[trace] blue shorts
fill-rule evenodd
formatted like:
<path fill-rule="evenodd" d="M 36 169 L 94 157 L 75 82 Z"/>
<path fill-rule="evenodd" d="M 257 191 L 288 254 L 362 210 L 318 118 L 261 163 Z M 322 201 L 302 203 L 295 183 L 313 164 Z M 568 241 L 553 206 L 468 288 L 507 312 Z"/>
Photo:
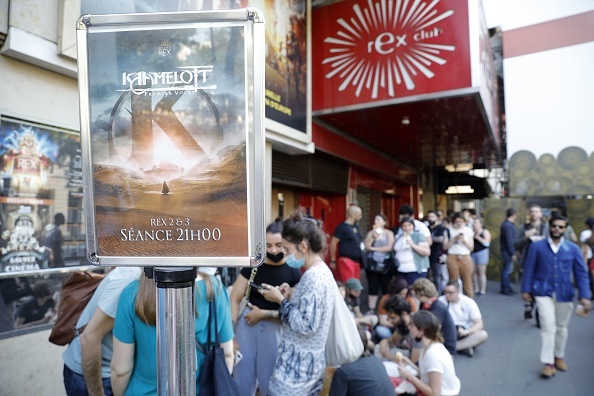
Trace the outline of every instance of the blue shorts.
<path fill-rule="evenodd" d="M 483 249 L 483 250 L 476 252 L 471 253 L 471 257 L 474 264 L 477 265 L 488 265 L 489 259 L 489 249 Z"/>

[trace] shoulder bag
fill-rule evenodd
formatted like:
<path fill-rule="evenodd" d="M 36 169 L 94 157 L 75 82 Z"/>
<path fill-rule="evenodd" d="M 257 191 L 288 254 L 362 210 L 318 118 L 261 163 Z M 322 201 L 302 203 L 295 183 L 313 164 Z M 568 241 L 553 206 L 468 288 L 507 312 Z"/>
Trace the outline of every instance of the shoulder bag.
<path fill-rule="evenodd" d="M 218 326 L 216 304 L 216 300 L 213 295 L 213 301 L 210 302 L 209 307 L 208 327 L 207 336 L 207 343 L 204 363 L 202 367 L 201 378 L 199 387 L 200 391 L 200 395 L 209 396 L 240 396 L 240 392 L 236 383 L 229 372 L 226 365 L 224 352 L 220 345 L 220 341 L 218 331 Z M 214 321 L 215 343 L 211 342 L 211 338 L 212 320 L 214 316 Z M 197 346 L 201 345 L 196 342 Z"/>
<path fill-rule="evenodd" d="M 239 321 L 239 318 L 246 308 L 249 301 L 250 294 L 251 288 L 250 284 L 254 281 L 258 269 L 257 267 L 252 269 L 248 282 L 244 296 L 241 301 L 240 300 L 238 311 L 237 318 Z"/>
<path fill-rule="evenodd" d="M 326 347 L 326 366 L 338 366 L 356 361 L 363 354 L 364 349 L 358 329 L 354 319 L 345 302 L 342 297 L 338 288 L 335 284 L 334 297 L 335 300 L 333 313 L 331 318 L 330 325 Z"/>
<path fill-rule="evenodd" d="M 73 273 L 65 282 L 60 293 L 60 300 L 58 308 L 58 315 L 49 337 L 49 341 L 53 344 L 63 346 L 68 344 L 77 336 L 81 334 L 86 326 L 86 324 L 78 328 L 76 326 L 82 312 L 92 297 L 100 282 L 104 279 L 106 275 L 83 271 L 78 271 Z"/>
<path fill-rule="evenodd" d="M 390 252 L 385 252 L 369 251 L 367 254 L 367 265 L 366 269 L 371 272 L 383 274 L 388 274 L 390 270 L 391 260 Z M 384 236 L 382 240 L 375 239 L 372 245 L 374 247 L 382 247 L 387 246 L 388 240 L 387 236 Z"/>

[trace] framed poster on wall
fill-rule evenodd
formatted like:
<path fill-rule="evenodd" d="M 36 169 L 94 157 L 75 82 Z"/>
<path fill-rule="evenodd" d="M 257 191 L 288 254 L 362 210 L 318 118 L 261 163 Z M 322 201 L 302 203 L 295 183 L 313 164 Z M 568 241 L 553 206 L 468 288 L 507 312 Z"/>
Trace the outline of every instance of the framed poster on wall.
<path fill-rule="evenodd" d="M 88 260 L 98 265 L 144 265 L 175 266 L 186 265 L 241 266 L 258 265 L 264 258 L 264 43 L 264 21 L 261 12 L 251 8 L 242 10 L 100 15 L 81 16 L 77 28 L 83 169 Z"/>
<path fill-rule="evenodd" d="M 83 201 L 80 137 L 78 132 L 0 115 L 0 275 L 36 273 L 40 270 L 50 270 L 87 264 L 85 258 L 85 233 L 83 221 Z"/>

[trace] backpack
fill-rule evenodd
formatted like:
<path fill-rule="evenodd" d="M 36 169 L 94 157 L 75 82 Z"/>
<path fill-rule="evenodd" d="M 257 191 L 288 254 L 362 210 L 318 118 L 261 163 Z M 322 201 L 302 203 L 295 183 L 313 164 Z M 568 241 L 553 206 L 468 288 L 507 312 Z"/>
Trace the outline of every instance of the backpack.
<path fill-rule="evenodd" d="M 62 346 L 69 344 L 75 337 L 81 334 L 86 326 L 86 324 L 77 329 L 76 325 L 82 312 L 93 295 L 100 282 L 104 279 L 105 274 L 78 271 L 73 273 L 65 282 L 61 291 L 57 319 L 53 327 L 49 337 L 49 341 L 54 344 Z"/>

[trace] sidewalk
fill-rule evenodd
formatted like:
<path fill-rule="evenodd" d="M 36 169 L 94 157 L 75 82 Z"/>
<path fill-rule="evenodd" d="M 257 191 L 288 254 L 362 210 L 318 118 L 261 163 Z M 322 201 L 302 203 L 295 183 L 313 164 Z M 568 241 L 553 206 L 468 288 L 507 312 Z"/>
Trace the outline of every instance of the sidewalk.
<path fill-rule="evenodd" d="M 461 396 L 494 395 L 534 396 L 549 395 L 580 396 L 594 394 L 594 313 L 585 319 L 573 314 L 569 327 L 569 336 L 565 359 L 569 368 L 568 372 L 559 372 L 550 379 L 542 379 L 539 375 L 542 365 L 539 360 L 540 346 L 540 331 L 535 325 L 535 320 L 523 320 L 524 305 L 520 295 L 506 296 L 499 294 L 499 282 L 489 282 L 487 295 L 483 298 L 477 297 L 476 300 L 481 310 L 486 329 L 489 334 L 489 340 L 477 349 L 473 358 L 457 354 L 454 359 L 457 374 L 462 383 Z M 514 291 L 519 291 L 519 284 L 513 284 Z"/>

